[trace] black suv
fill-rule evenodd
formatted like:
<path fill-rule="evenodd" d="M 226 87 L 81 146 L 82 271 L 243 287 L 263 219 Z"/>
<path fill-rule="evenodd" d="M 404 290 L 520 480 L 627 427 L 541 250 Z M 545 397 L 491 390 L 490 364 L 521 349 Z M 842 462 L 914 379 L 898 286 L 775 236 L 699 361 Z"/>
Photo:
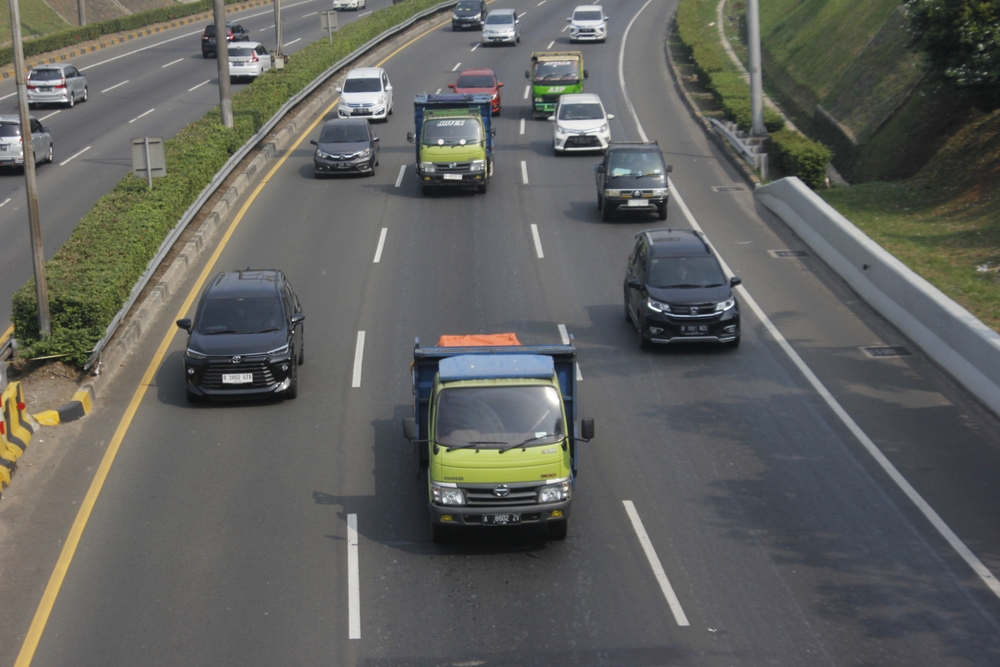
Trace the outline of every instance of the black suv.
<path fill-rule="evenodd" d="M 216 57 L 216 28 L 214 24 L 210 24 L 206 26 L 201 39 L 201 47 L 203 58 Z M 250 37 L 248 31 L 241 25 L 234 23 L 227 23 L 227 42 L 249 41 Z"/>
<path fill-rule="evenodd" d="M 246 270 L 219 273 L 201 296 L 194 321 L 182 318 L 175 324 L 189 333 L 188 345 L 183 359 L 187 399 L 194 402 L 209 398 L 233 398 L 278 395 L 288 398 L 297 397 L 297 368 L 304 360 L 303 322 L 304 318 L 299 301 L 289 282 L 280 270 Z"/>
<path fill-rule="evenodd" d="M 666 176 L 673 168 L 665 163 L 657 142 L 620 142 L 609 144 L 603 162 L 596 166 L 597 205 L 604 221 L 610 221 L 619 210 L 657 212 L 660 220 L 667 220 L 668 185 Z"/>
<path fill-rule="evenodd" d="M 742 283 L 738 276 L 727 279 L 717 258 L 703 235 L 697 231 L 678 229 L 653 229 L 637 234 L 635 247 L 629 258 L 624 284 L 624 307 L 626 320 L 637 327 L 640 347 L 646 350 L 653 343 L 700 342 L 720 343 L 733 348 L 738 347 L 741 338 L 739 306 L 731 288 Z"/>
<path fill-rule="evenodd" d="M 467 28 L 482 28 L 487 11 L 485 0 L 460 0 L 453 9 L 452 24 L 453 31 L 463 30 Z"/>

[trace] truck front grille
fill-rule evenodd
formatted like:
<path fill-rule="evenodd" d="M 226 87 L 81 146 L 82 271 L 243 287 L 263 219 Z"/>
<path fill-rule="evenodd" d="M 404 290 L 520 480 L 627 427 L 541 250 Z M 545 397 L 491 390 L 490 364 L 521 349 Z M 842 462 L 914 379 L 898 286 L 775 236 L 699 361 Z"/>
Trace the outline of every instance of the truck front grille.
<path fill-rule="evenodd" d="M 464 163 L 436 163 L 436 171 L 440 173 L 452 173 L 469 172 L 471 169 L 471 163 L 466 162 Z"/>
<path fill-rule="evenodd" d="M 539 486 L 520 487 L 512 486 L 509 490 L 508 495 L 502 497 L 495 495 L 492 489 L 476 488 L 465 488 L 466 500 L 468 507 L 498 507 L 513 506 L 537 503 L 538 492 Z"/>

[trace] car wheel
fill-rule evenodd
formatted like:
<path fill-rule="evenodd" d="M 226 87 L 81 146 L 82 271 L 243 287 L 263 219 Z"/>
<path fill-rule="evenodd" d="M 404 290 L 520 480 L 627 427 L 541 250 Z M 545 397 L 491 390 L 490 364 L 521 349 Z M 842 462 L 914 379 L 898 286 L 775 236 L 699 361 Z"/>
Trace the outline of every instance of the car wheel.
<path fill-rule="evenodd" d="M 667 202 L 663 202 L 662 204 L 658 205 L 657 209 L 658 215 L 659 220 L 666 220 L 668 216 L 667 207 Z"/>
<path fill-rule="evenodd" d="M 646 328 L 644 319 L 641 317 L 639 318 L 638 335 L 639 348 L 642 350 L 649 350 L 652 346 L 652 341 L 645 334 L 645 330 Z"/>
<path fill-rule="evenodd" d="M 210 58 L 210 56 L 208 52 L 203 51 L 203 53 L 202 54 L 204 59 L 206 59 Z"/>
<path fill-rule="evenodd" d="M 75 98 L 74 96 L 71 92 L 68 96 L 68 100 L 67 105 L 68 108 L 73 108 L 75 104 Z"/>
<path fill-rule="evenodd" d="M 54 156 L 54 152 L 53 145 L 51 142 L 49 145 L 47 154 L 45 162 L 49 164 L 53 162 Z"/>
<path fill-rule="evenodd" d="M 81 102 L 85 102 L 88 100 L 89 96 L 89 91 L 87 86 L 85 86 Z"/>
<path fill-rule="evenodd" d="M 561 541 L 566 539 L 568 532 L 568 520 L 563 520 L 561 521 L 549 522 L 548 527 L 548 535 L 551 540 Z"/>
<path fill-rule="evenodd" d="M 292 378 L 289 386 L 284 393 L 284 398 L 289 400 L 297 398 L 298 392 L 298 377 L 297 379 L 298 370 L 297 372 L 298 363 L 296 360 L 296 363 L 292 365 Z"/>

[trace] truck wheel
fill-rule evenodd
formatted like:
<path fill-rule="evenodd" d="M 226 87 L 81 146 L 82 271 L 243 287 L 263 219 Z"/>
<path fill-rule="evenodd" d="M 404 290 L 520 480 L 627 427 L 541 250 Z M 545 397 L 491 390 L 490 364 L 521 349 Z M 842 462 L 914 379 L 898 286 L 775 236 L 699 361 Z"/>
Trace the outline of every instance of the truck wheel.
<path fill-rule="evenodd" d="M 432 539 L 435 544 L 441 544 L 450 542 L 454 535 L 454 528 L 450 526 L 447 526 L 436 523 L 432 523 Z"/>
<path fill-rule="evenodd" d="M 561 521 L 551 522 L 548 525 L 548 531 L 550 539 L 557 541 L 561 541 L 566 539 L 568 531 L 568 520 Z"/>

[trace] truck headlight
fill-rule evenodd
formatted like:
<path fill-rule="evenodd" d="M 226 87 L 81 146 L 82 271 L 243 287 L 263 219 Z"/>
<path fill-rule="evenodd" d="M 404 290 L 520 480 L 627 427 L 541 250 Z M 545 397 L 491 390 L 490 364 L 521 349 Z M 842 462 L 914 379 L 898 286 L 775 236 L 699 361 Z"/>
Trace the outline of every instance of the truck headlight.
<path fill-rule="evenodd" d="M 540 97 L 535 97 L 533 101 L 537 103 L 540 103 L 544 100 Z"/>
<path fill-rule="evenodd" d="M 605 197 L 617 197 L 621 196 L 621 190 L 615 189 L 607 189 L 603 192 Z"/>
<path fill-rule="evenodd" d="M 434 484 L 431 485 L 433 501 L 435 504 L 446 505 L 465 505 L 464 495 L 461 490 L 457 488 L 442 487 Z"/>
<path fill-rule="evenodd" d="M 665 188 L 658 189 L 652 189 L 652 197 L 663 197 L 668 195 L 669 189 Z"/>
<path fill-rule="evenodd" d="M 717 303 L 715 309 L 716 312 L 723 312 L 729 310 L 735 306 L 735 297 L 731 296 L 730 298 L 725 301 Z"/>
<path fill-rule="evenodd" d="M 570 499 L 571 491 L 570 486 L 570 482 L 567 480 L 560 483 L 545 486 L 539 491 L 538 500 L 539 503 L 546 503 L 557 502 Z"/>
<path fill-rule="evenodd" d="M 485 170 L 485 160 L 481 159 L 476 160 L 472 160 L 470 166 L 470 171 L 481 171 Z"/>
<path fill-rule="evenodd" d="M 646 303 L 647 308 L 655 312 L 662 313 L 667 313 L 671 312 L 671 307 L 667 304 L 653 299 L 647 298 Z"/>
<path fill-rule="evenodd" d="M 420 168 L 421 172 L 426 173 L 433 173 L 436 171 L 434 163 L 428 162 L 420 162 Z"/>

